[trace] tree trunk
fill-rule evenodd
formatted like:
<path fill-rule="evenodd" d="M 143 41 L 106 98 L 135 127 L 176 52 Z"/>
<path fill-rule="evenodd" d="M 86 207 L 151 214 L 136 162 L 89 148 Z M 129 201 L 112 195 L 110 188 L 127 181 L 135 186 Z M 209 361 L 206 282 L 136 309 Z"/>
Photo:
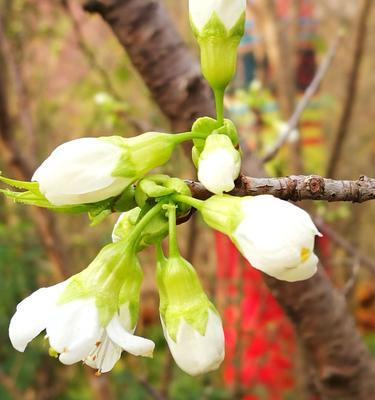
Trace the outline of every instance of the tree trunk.
<path fill-rule="evenodd" d="M 103 0 L 101 1 L 87 1 L 84 7 L 88 12 L 98 12 L 109 25 L 121 44 L 125 49 L 135 67 L 141 75 L 163 113 L 168 117 L 171 122 L 173 130 L 178 131 L 190 130 L 193 121 L 200 116 L 213 114 L 212 96 L 207 84 L 201 78 L 200 69 L 197 61 L 190 53 L 161 2 L 156 0 Z"/>

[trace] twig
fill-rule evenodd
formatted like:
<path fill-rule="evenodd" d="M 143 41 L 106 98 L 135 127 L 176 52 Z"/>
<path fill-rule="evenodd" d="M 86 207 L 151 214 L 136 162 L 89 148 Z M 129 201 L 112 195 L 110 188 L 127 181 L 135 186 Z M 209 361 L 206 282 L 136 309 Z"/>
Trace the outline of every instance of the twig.
<path fill-rule="evenodd" d="M 138 378 L 138 382 L 140 383 L 150 396 L 152 399 L 157 400 L 166 400 L 166 397 L 165 397 L 154 388 L 146 379 L 142 378 Z"/>
<path fill-rule="evenodd" d="M 28 139 L 30 149 L 27 153 L 31 163 L 36 163 L 36 150 L 37 144 L 35 131 L 29 105 L 28 92 L 24 79 L 20 65 L 16 62 L 11 44 L 6 35 L 5 28 L 2 21 L 2 17 L 0 14 L 0 44 L 10 72 L 13 79 L 14 87 L 17 98 L 19 117 L 21 123 L 24 131 Z"/>
<path fill-rule="evenodd" d="M 302 114 L 313 96 L 315 94 L 319 87 L 328 70 L 331 65 L 342 37 L 340 33 L 333 42 L 330 48 L 322 62 L 314 78 L 299 102 L 293 114 L 289 119 L 287 128 L 280 136 L 273 146 L 262 159 L 262 162 L 265 163 L 273 159 L 288 139 L 291 134 L 297 127 Z"/>
<path fill-rule="evenodd" d="M 320 217 L 315 217 L 314 221 L 321 233 L 329 237 L 332 242 L 346 251 L 349 255 L 353 257 L 362 265 L 370 270 L 375 273 L 375 262 L 367 256 L 358 251 L 356 247 L 343 237 L 333 228 L 324 222 L 324 220 Z"/>
<path fill-rule="evenodd" d="M 354 51 L 352 55 L 352 63 L 345 95 L 346 96 L 335 140 L 332 148 L 332 152 L 329 161 L 326 175 L 332 178 L 336 176 L 337 169 L 342 153 L 343 146 L 348 134 L 349 127 L 353 112 L 358 90 L 360 68 L 364 55 L 365 45 L 367 34 L 367 25 L 369 18 L 371 6 L 373 4 L 373 0 L 363 0 L 360 8 L 355 43 Z"/>
<path fill-rule="evenodd" d="M 270 194 L 281 199 L 286 200 L 298 201 L 305 200 L 325 200 L 331 202 L 344 201 L 356 203 L 360 203 L 375 199 L 375 179 L 363 176 L 356 180 L 337 180 L 327 179 L 317 175 L 303 176 L 294 176 L 275 178 L 254 178 L 241 175 L 236 182 L 236 188 L 229 194 L 237 196 L 254 196 L 266 194 Z M 206 199 L 213 195 L 199 182 L 187 181 L 193 196 L 200 199 Z"/>

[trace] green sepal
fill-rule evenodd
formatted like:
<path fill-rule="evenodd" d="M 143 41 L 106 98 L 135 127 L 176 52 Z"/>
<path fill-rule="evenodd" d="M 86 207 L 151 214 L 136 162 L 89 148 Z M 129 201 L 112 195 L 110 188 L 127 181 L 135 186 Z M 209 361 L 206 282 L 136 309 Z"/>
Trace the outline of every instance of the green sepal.
<path fill-rule="evenodd" d="M 222 134 L 228 136 L 231 140 L 233 145 L 236 146 L 239 144 L 239 138 L 237 130 L 235 124 L 229 119 L 224 119 L 224 125 L 221 127 L 212 132 L 213 133 Z"/>
<path fill-rule="evenodd" d="M 202 30 L 198 31 L 195 26 L 193 29 L 196 35 L 201 51 L 201 59 L 202 71 L 204 76 L 214 90 L 224 90 L 233 77 L 236 69 L 237 55 L 237 48 L 244 33 L 245 21 L 245 12 L 242 13 L 237 22 L 229 31 L 225 26 L 215 11 L 209 20 Z"/>
<path fill-rule="evenodd" d="M 130 185 L 121 193 L 120 197 L 117 198 L 113 205 L 113 207 L 114 211 L 121 212 L 125 212 L 130 210 L 137 206 L 137 204 L 135 198 L 135 187 L 134 185 Z"/>
<path fill-rule="evenodd" d="M 133 304 L 139 303 L 140 288 L 143 278 L 143 274 L 133 248 L 133 243 L 123 241 L 110 244 L 104 247 L 93 261 L 86 269 L 70 278 L 68 285 L 58 300 L 58 304 L 65 304 L 71 301 L 93 297 L 98 311 L 100 323 L 103 327 L 107 325 L 122 305 L 126 303 Z M 132 324 L 137 318 L 133 310 Z M 129 308 L 136 311 L 136 307 L 132 306 Z"/>
<path fill-rule="evenodd" d="M 165 238 L 168 234 L 168 221 L 164 214 L 165 213 L 160 213 L 150 221 L 142 232 L 140 236 L 139 240 L 137 244 L 137 251 L 140 251 L 145 248 L 156 243 L 161 240 Z M 146 214 L 144 210 L 141 214 L 141 210 L 138 206 L 132 210 L 128 211 L 116 227 L 114 234 L 122 240 L 126 240 L 127 238 L 134 229 L 137 223 L 142 217 L 142 215 Z M 146 208 L 149 210 L 149 207 Z"/>
<path fill-rule="evenodd" d="M 209 309 L 216 310 L 209 300 L 203 290 L 197 274 L 191 264 L 180 256 L 175 256 L 168 259 L 164 259 L 158 260 L 157 281 L 161 300 L 159 309 L 165 328 L 172 339 L 176 341 L 178 330 L 183 319 L 203 336 L 205 334 L 209 315 Z"/>
<path fill-rule="evenodd" d="M 196 120 L 193 124 L 191 132 L 197 132 L 197 133 L 201 132 L 208 135 L 212 133 L 214 131 L 220 128 L 220 125 L 217 120 L 209 117 L 201 117 Z M 204 139 L 194 139 L 193 142 L 196 149 L 196 153 L 200 154 L 203 150 L 204 149 L 205 141 Z"/>
<path fill-rule="evenodd" d="M 37 182 L 20 181 L 7 178 L 1 175 L 1 172 L 0 174 L 0 181 L 10 186 L 14 187 L 18 189 L 25 189 L 23 190 L 29 191 L 36 194 L 41 194 L 40 190 L 39 189 L 39 183 Z"/>
<path fill-rule="evenodd" d="M 176 144 L 176 139 L 170 134 L 154 132 L 148 132 L 132 138 L 125 139 L 119 136 L 105 137 L 100 139 L 111 143 L 121 148 L 122 152 L 116 166 L 112 172 L 112 176 L 119 177 L 129 178 L 129 184 L 130 184 L 141 178 L 151 170 L 166 163 L 170 159 Z"/>
<path fill-rule="evenodd" d="M 42 194 L 38 194 L 33 191 L 15 192 L 8 189 L 4 190 L 0 188 L 0 193 L 2 193 L 7 197 L 15 201 L 15 202 L 27 205 L 31 205 L 52 210 L 56 212 L 75 214 L 87 212 L 92 208 L 92 205 L 70 205 L 58 206 L 54 205 L 47 200 Z"/>
<path fill-rule="evenodd" d="M 159 199 L 165 197 L 176 194 L 191 196 L 190 190 L 187 184 L 182 180 L 178 178 L 172 178 L 167 175 L 158 174 L 156 175 L 151 175 L 141 180 L 138 184 L 135 193 L 135 198 L 139 207 L 143 208 L 149 200 Z M 184 215 L 190 210 L 189 206 L 180 202 L 178 205 L 178 210 L 179 216 Z"/>
<path fill-rule="evenodd" d="M 215 195 L 204 201 L 203 206 L 198 210 L 200 211 L 204 221 L 212 228 L 230 236 L 232 235 L 244 217 L 241 204 L 242 200 L 241 198 L 228 195 Z"/>

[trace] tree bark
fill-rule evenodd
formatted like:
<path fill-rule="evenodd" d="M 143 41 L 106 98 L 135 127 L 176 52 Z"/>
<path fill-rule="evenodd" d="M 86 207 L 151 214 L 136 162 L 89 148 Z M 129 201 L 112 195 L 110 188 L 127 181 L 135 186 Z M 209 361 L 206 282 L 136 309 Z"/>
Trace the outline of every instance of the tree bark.
<path fill-rule="evenodd" d="M 198 116 L 213 115 L 213 105 L 211 99 L 211 93 L 206 83 L 202 80 L 198 62 L 190 53 L 161 2 L 156 0 L 102 0 L 86 2 L 84 7 L 87 12 L 98 12 L 109 25 L 121 44 L 127 52 L 133 64 L 141 75 L 161 110 L 170 120 L 173 130 L 178 131 L 190 130 L 192 124 Z"/>
<path fill-rule="evenodd" d="M 315 368 L 314 378 L 323 400 L 370 400 L 375 392 L 375 373 L 371 358 L 357 331 L 352 317 L 348 311 L 344 297 L 335 290 L 325 274 L 320 271 L 312 280 L 292 284 L 265 277 L 266 282 L 292 320 L 300 336 L 308 356 Z M 164 10 L 156 1 L 144 0 L 103 0 L 101 1 L 89 1 L 86 5 L 87 10 L 100 13 L 128 52 L 129 56 L 149 87 L 155 99 L 174 126 L 189 128 L 192 119 L 199 115 L 210 114 L 213 106 L 202 79 L 197 70 L 197 64 L 191 57 Z M 191 86 L 187 82 L 193 82 L 193 90 L 187 90 Z M 156 44 L 151 36 L 156 35 Z M 179 56 L 171 54 L 175 51 Z"/>
<path fill-rule="evenodd" d="M 313 372 L 313 380 L 323 400 L 369 400 L 373 398 L 375 389 L 375 370 L 373 361 L 355 326 L 354 321 L 350 315 L 344 297 L 332 285 L 321 268 L 314 277 L 306 281 L 289 284 L 264 275 L 265 281 L 294 324 L 298 335 L 305 348 L 307 357 L 314 367 Z"/>

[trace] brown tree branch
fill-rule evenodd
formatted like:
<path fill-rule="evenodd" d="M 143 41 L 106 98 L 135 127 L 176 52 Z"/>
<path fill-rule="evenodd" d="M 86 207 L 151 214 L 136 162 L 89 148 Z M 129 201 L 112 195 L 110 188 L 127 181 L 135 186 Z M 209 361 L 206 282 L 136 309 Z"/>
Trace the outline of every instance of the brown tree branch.
<path fill-rule="evenodd" d="M 371 12 L 371 7 L 373 4 L 373 0 L 362 0 L 359 10 L 359 15 L 357 23 L 357 30 L 355 36 L 355 43 L 353 52 L 351 58 L 351 65 L 345 96 L 344 104 L 332 150 L 332 152 L 328 164 L 326 176 L 334 178 L 335 177 L 342 153 L 343 147 L 348 134 L 358 90 L 360 69 L 365 52 L 365 46 L 367 34 L 367 26 Z"/>
<path fill-rule="evenodd" d="M 253 196 L 269 194 L 284 200 L 300 201 L 303 200 L 323 200 L 331 202 L 344 201 L 356 203 L 360 203 L 375 199 L 375 179 L 363 176 L 354 181 L 346 180 L 337 180 L 327 179 L 317 175 L 303 176 L 295 176 L 276 178 L 257 178 L 241 175 L 236 182 L 236 187 L 230 194 L 237 196 Z M 212 195 L 200 182 L 187 181 L 194 197 L 201 199 L 206 199 Z"/>
<path fill-rule="evenodd" d="M 336 39 L 333 42 L 325 57 L 321 63 L 317 73 L 297 105 L 297 106 L 289 120 L 287 129 L 280 136 L 273 146 L 262 158 L 262 162 L 266 163 L 274 158 L 290 136 L 293 130 L 297 129 L 301 116 L 308 105 L 311 99 L 317 91 L 328 70 L 331 65 L 343 35 L 338 35 Z"/>

